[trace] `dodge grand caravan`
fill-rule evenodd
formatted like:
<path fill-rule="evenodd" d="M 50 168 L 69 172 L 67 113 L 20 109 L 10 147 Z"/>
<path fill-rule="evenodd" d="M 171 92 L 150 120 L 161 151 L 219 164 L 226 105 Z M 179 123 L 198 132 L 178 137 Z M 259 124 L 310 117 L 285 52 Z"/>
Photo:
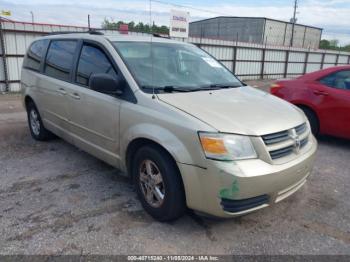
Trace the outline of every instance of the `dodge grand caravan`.
<path fill-rule="evenodd" d="M 130 176 L 135 184 L 138 195 L 145 210 L 156 219 L 163 221 L 172 220 L 181 216 L 187 207 L 201 213 L 222 217 L 232 217 L 242 215 L 274 204 L 291 195 L 304 185 L 312 169 L 317 143 L 310 131 L 310 126 L 303 112 L 296 107 L 278 98 L 243 84 L 227 69 L 207 53 L 193 45 L 164 38 L 148 36 L 107 36 L 94 33 L 76 33 L 47 36 L 37 39 L 31 44 L 24 59 L 21 84 L 24 104 L 28 114 L 28 122 L 31 134 L 35 140 L 46 140 L 56 135 L 123 171 Z"/>

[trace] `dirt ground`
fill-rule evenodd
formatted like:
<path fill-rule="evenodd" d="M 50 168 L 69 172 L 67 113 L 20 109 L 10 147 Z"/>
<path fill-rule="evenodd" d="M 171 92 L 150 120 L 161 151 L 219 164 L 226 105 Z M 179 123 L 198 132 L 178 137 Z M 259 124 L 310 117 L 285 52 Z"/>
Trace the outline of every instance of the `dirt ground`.
<path fill-rule="evenodd" d="M 19 97 L 14 95 L 1 95 L 0 100 L 0 249 L 0 254 L 174 254 L 350 254 L 350 141 L 327 137 L 320 138 L 316 163 L 312 175 L 304 187 L 291 197 L 272 207 L 238 218 L 226 220 L 219 220 L 204 218 L 189 212 L 179 220 L 171 223 L 158 223 L 144 212 L 129 181 L 121 176 L 115 169 L 59 139 L 48 142 L 36 142 L 30 136 L 26 121 L 26 115 L 21 105 Z M 269 82 L 258 83 L 262 89 L 268 89 Z"/>

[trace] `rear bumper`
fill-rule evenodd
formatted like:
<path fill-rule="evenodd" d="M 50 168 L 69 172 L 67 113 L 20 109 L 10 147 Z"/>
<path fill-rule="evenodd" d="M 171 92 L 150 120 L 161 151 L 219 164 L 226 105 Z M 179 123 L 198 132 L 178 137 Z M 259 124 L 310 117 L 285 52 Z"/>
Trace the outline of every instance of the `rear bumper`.
<path fill-rule="evenodd" d="M 272 165 L 258 159 L 230 162 L 224 162 L 209 160 L 206 168 L 200 168 L 190 165 L 178 164 L 183 178 L 186 194 L 186 198 L 188 207 L 201 212 L 220 217 L 230 217 L 242 215 L 274 204 L 279 202 L 291 195 L 303 186 L 311 172 L 317 147 L 317 143 L 315 139 L 311 137 L 309 148 L 305 153 L 292 161 L 279 165 Z"/>

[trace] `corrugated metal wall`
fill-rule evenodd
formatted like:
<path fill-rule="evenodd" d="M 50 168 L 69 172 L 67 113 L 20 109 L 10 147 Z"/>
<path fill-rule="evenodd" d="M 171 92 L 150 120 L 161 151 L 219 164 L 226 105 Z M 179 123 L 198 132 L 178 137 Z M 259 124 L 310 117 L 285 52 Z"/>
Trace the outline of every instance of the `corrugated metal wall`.
<path fill-rule="evenodd" d="M 284 36 L 286 32 L 286 29 L 287 23 L 283 23 L 278 21 L 268 20 L 267 20 L 265 25 L 265 29 L 264 40 L 266 44 L 271 45 L 277 45 L 281 46 L 285 45 L 285 38 Z"/>
<path fill-rule="evenodd" d="M 304 49 L 295 47 L 291 48 L 282 46 L 266 45 L 229 41 L 205 38 L 198 38 L 190 37 L 184 41 L 193 43 L 208 52 L 220 61 L 230 70 L 243 80 L 251 79 L 268 78 L 274 79 L 285 77 L 294 77 L 309 72 L 336 65 L 350 64 L 350 53 L 330 51 Z M 20 73 L 24 55 L 28 46 L 35 38 L 54 31 L 83 31 L 88 29 L 83 27 L 24 23 L 17 22 L 15 23 L 2 21 L 2 33 L 4 42 L 7 71 L 7 81 L 5 80 L 4 60 L 4 56 L 1 52 L 0 63 L 0 91 L 6 91 L 6 83 L 9 91 L 20 91 Z M 109 30 L 104 32 L 110 34 L 118 32 Z M 183 39 L 176 39 L 183 41 Z"/>
<path fill-rule="evenodd" d="M 234 41 L 254 43 L 262 44 L 265 43 L 269 45 L 288 46 L 290 45 L 292 33 L 292 24 L 287 22 L 264 18 L 234 17 L 217 17 L 190 23 L 189 30 L 190 36 L 194 37 L 211 38 Z M 322 31 L 322 29 L 296 24 L 294 28 L 293 47 L 300 47 L 318 49 Z"/>
<path fill-rule="evenodd" d="M 269 45 L 277 45 L 282 46 L 280 45 L 288 46 L 290 45 L 292 29 L 292 24 L 284 22 L 266 19 L 265 33 L 264 40 Z M 301 25 L 295 25 L 294 30 L 293 43 L 293 47 L 301 47 L 315 49 L 319 48 L 319 42 L 321 38 L 321 30 L 316 28 L 309 27 Z"/>
<path fill-rule="evenodd" d="M 251 18 L 229 17 L 217 17 L 209 19 L 191 23 L 190 22 L 189 31 L 190 36 L 197 37 L 235 41 L 257 43 L 263 43 L 263 35 L 265 19 L 261 18 Z"/>

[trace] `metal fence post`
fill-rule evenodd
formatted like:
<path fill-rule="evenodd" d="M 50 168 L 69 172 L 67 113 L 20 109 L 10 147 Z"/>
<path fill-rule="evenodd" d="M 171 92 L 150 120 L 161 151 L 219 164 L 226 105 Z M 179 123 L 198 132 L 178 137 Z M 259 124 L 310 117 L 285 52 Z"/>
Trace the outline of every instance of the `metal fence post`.
<path fill-rule="evenodd" d="M 290 49 L 289 49 L 287 50 L 286 51 L 285 63 L 284 74 L 284 78 L 288 77 L 287 76 L 288 67 L 289 59 L 289 55 Z"/>
<path fill-rule="evenodd" d="M 337 66 L 339 64 L 339 60 L 340 50 L 336 56 L 336 61 L 335 65 Z"/>
<path fill-rule="evenodd" d="M 238 33 L 237 33 L 235 45 L 233 47 L 233 54 L 232 69 L 232 73 L 235 74 L 236 74 L 236 62 L 237 58 L 238 42 Z"/>
<path fill-rule="evenodd" d="M 235 74 L 236 72 L 236 65 L 237 49 L 237 45 L 233 46 L 233 53 L 232 68 L 232 73 Z"/>
<path fill-rule="evenodd" d="M 305 55 L 304 66 L 303 70 L 303 74 L 305 74 L 307 70 L 308 58 L 309 60 L 310 46 L 309 48 L 306 52 Z"/>
<path fill-rule="evenodd" d="M 285 46 L 286 35 L 287 31 L 287 23 L 285 23 L 285 27 L 283 41 L 283 46 Z"/>
<path fill-rule="evenodd" d="M 265 56 L 266 51 L 267 35 L 265 39 L 265 44 L 263 48 L 262 49 L 261 67 L 260 75 L 260 79 L 264 79 L 264 72 Z"/>
<path fill-rule="evenodd" d="M 9 87 L 8 74 L 7 67 L 6 50 L 5 45 L 4 32 L 2 22 L 1 16 L 0 18 L 0 39 L 1 49 L 3 66 L 4 80 L 5 86 L 5 90 L 3 91 L 7 92 L 9 91 Z"/>
<path fill-rule="evenodd" d="M 325 57 L 326 52 L 325 54 L 325 52 L 322 54 L 321 65 L 320 69 L 323 69 Z"/>
<path fill-rule="evenodd" d="M 306 31 L 306 27 L 307 29 L 306 25 L 304 28 L 304 32 L 303 39 L 302 48 L 304 48 L 305 41 Z"/>

